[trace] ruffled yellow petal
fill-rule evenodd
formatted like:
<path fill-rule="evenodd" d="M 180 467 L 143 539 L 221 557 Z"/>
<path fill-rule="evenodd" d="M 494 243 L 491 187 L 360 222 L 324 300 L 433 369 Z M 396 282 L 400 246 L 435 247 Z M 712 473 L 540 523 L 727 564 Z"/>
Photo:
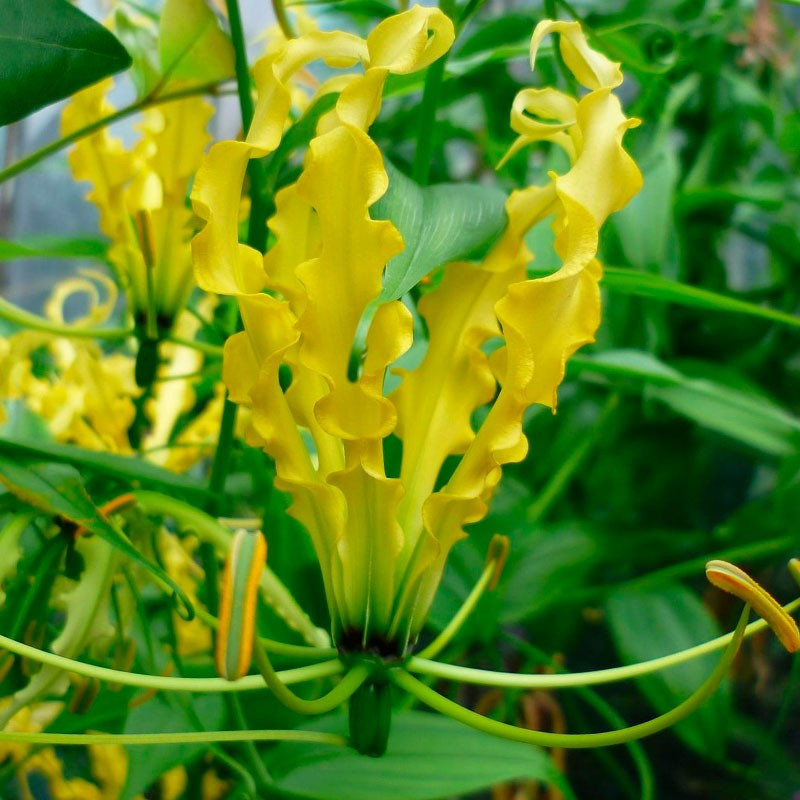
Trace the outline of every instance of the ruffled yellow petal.
<path fill-rule="evenodd" d="M 105 127 L 77 142 L 68 158 L 76 179 L 91 182 L 92 188 L 86 197 L 99 209 L 101 230 L 110 238 L 109 256 L 120 282 L 127 289 L 130 309 L 135 317 L 148 306 L 147 262 L 152 254 L 153 303 L 157 313 L 172 319 L 183 306 L 193 285 L 190 243 L 192 217 L 185 205 L 189 184 L 197 168 L 209 139 L 205 128 L 214 108 L 202 98 L 189 97 L 146 111 L 139 127 L 142 136 L 132 148 L 126 149 L 120 139 L 111 135 Z M 115 110 L 105 97 L 113 82 L 108 79 L 76 94 L 65 108 L 62 117 L 62 133 L 67 134 Z M 154 252 L 144 257 L 142 235 Z M 147 231 L 141 229 L 140 214 L 145 214 Z"/>
<path fill-rule="evenodd" d="M 558 33 L 560 50 L 566 64 L 579 82 L 592 91 L 607 88 L 613 89 L 620 85 L 623 79 L 619 64 L 611 61 L 602 54 L 590 47 L 578 22 L 574 21 L 563 21 L 543 20 L 535 27 L 530 46 L 530 55 L 531 69 L 535 68 L 536 54 L 544 38 L 551 33 Z"/>
<path fill-rule="evenodd" d="M 430 334 L 427 351 L 419 367 L 403 373 L 399 389 L 385 397 L 385 371 L 412 345 L 412 315 L 400 301 L 373 307 L 381 293 L 384 267 L 404 247 L 392 223 L 370 218 L 370 207 L 386 192 L 388 181 L 381 154 L 366 132 L 379 113 L 386 77 L 426 68 L 451 47 L 453 24 L 437 9 L 418 7 L 383 21 L 365 41 L 348 34 L 314 32 L 287 43 L 257 64 L 258 105 L 246 142 L 226 142 L 213 147 L 195 183 L 194 208 L 206 224 L 194 243 L 197 279 L 207 289 L 237 296 L 245 327 L 226 344 L 224 375 L 234 400 L 252 405 L 252 440 L 276 458 L 277 486 L 293 494 L 292 514 L 308 529 L 318 554 L 338 641 L 354 647 L 392 638 L 401 649 L 420 632 L 449 552 L 467 524 L 484 517 L 504 464 L 524 458 L 528 444 L 521 427 L 524 410 L 534 402 L 553 406 L 568 356 L 593 338 L 600 319 L 598 232 L 605 219 L 639 188 L 639 172 L 620 146 L 624 132 L 630 125 L 610 91 L 622 80 L 617 65 L 590 49 L 577 23 L 542 23 L 533 35 L 532 56 L 547 33 L 559 33 L 564 60 L 590 92 L 579 101 L 553 89 L 524 89 L 512 108 L 512 127 L 518 135 L 512 153 L 535 141 L 551 141 L 564 148 L 572 167 L 563 175 L 551 175 L 548 183 L 513 192 L 506 203 L 508 227 L 481 263 L 450 264 L 438 286 L 418 306 Z M 333 77 L 320 90 L 340 92 L 335 108 L 320 120 L 297 183 L 279 192 L 270 228 L 277 242 L 265 257 L 238 242 L 240 196 L 248 161 L 277 148 L 288 118 L 291 79 L 316 58 L 338 68 L 362 64 L 364 72 Z M 525 280 L 531 256 L 524 239 L 531 228 L 551 217 L 561 269 L 545 279 Z M 395 432 L 403 444 L 400 478 L 387 478 L 383 461 L 384 439 Z M 356 330 L 371 318 L 359 376 L 349 375 Z M 444 462 L 453 455 L 462 457 L 446 487 L 434 492 Z M 483 426 L 473 428 L 476 409 L 489 405 Z"/>

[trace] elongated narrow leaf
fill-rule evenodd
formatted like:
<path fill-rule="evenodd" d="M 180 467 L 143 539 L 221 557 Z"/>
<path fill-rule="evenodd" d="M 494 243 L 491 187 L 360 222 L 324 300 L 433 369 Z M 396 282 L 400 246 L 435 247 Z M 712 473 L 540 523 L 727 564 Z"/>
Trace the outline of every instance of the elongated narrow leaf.
<path fill-rule="evenodd" d="M 163 569 L 147 560 L 115 525 L 105 518 L 89 497 L 78 471 L 66 464 L 41 464 L 25 463 L 0 455 L 0 480 L 7 488 L 24 502 L 47 513 L 64 518 L 100 537 L 131 559 L 145 568 L 162 583 L 169 586 L 189 616 L 193 614 L 191 604 L 183 591 L 167 574 Z"/>
<path fill-rule="evenodd" d="M 623 663 L 630 664 L 674 653 L 715 637 L 719 631 L 701 601 L 689 590 L 676 583 L 653 590 L 620 590 L 611 595 L 606 606 L 607 619 L 618 654 Z M 662 713 L 679 704 L 697 689 L 714 668 L 716 660 L 712 654 L 640 679 L 638 685 L 657 712 Z M 730 710 L 730 697 L 724 686 L 694 714 L 675 727 L 675 731 L 690 747 L 712 758 L 719 758 L 724 754 L 727 723 Z"/>
<path fill-rule="evenodd" d="M 386 166 L 389 177 L 389 190 L 371 209 L 371 215 L 376 218 L 391 220 L 401 233 L 405 244 L 405 250 L 390 261 L 385 270 L 382 302 L 400 298 L 432 270 L 449 262 L 467 257 L 486 246 L 501 233 L 506 223 L 504 193 L 500 190 L 475 184 L 443 184 L 427 187 L 420 187 L 387 162 Z"/>
<path fill-rule="evenodd" d="M 761 393 L 727 385 L 711 379 L 689 377 L 646 352 L 629 350 L 614 350 L 589 356 L 579 355 L 571 358 L 569 370 L 574 373 L 589 375 L 593 373 L 616 379 L 629 379 L 646 391 L 647 395 L 671 407 L 674 411 L 706 428 L 716 431 L 773 456 L 783 457 L 795 453 L 800 445 L 800 420 Z"/>
<path fill-rule="evenodd" d="M 150 463 L 114 454 L 84 449 L 69 445 L 5 436 L 0 438 L 0 458 L 6 458 L 21 463 L 28 461 L 46 461 L 76 465 L 84 470 L 139 485 L 165 490 L 172 493 L 190 496 L 200 501 L 208 498 L 205 485 L 184 475 L 176 474 Z"/>
<path fill-rule="evenodd" d="M 461 797 L 497 783 L 522 778 L 533 779 L 558 786 L 567 798 L 573 798 L 573 794 L 547 754 L 538 748 L 489 736 L 441 716 L 418 711 L 394 715 L 387 754 L 378 759 L 359 755 L 350 749 L 311 745 L 280 744 L 268 753 L 268 768 L 275 780 L 276 788 L 292 797 L 316 800 L 432 800 L 448 797 Z M 315 722 L 305 727 L 345 733 L 344 718 L 340 716 Z"/>
<path fill-rule="evenodd" d="M 775 309 L 742 300 L 705 289 L 674 281 L 656 274 L 630 269 L 615 267 L 607 267 L 604 272 L 603 285 L 614 291 L 682 305 L 720 312 L 738 313 L 762 318 L 800 329 L 800 317 Z"/>
<path fill-rule="evenodd" d="M 121 44 L 110 32 L 65 0 L 3 0 L 0 16 L 0 126 L 20 119 L 39 108 L 66 97 L 98 80 L 130 67 L 131 59 Z"/>

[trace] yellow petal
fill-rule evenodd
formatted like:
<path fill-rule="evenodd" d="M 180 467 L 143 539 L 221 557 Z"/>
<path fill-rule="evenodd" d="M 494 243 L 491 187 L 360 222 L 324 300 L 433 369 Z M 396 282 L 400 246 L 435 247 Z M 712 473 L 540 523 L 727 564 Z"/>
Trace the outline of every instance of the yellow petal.
<path fill-rule="evenodd" d="M 363 627 L 364 642 L 367 642 L 371 630 L 385 632 L 390 621 L 394 597 L 393 577 L 395 560 L 403 545 L 403 534 L 397 522 L 396 512 L 402 489 L 401 482 L 366 470 L 360 463 L 349 469 L 330 476 L 329 483 L 341 491 L 347 505 L 347 519 L 335 548 L 341 562 L 347 617 L 357 629 Z"/>
<path fill-rule="evenodd" d="M 551 33 L 560 33 L 560 50 L 566 64 L 578 80 L 586 87 L 592 90 L 600 89 L 605 87 L 614 88 L 622 83 L 622 75 L 619 64 L 611 61 L 602 54 L 592 49 L 589 45 L 578 22 L 574 21 L 563 21 L 543 20 L 536 26 L 531 40 L 530 53 L 531 69 L 535 68 L 536 55 L 543 39 Z"/>
<path fill-rule="evenodd" d="M 384 68 L 395 74 L 404 74 L 425 68 L 443 55 L 451 46 L 455 37 L 454 28 L 451 19 L 438 9 L 417 5 L 407 11 L 385 19 L 368 35 L 369 68 Z"/>

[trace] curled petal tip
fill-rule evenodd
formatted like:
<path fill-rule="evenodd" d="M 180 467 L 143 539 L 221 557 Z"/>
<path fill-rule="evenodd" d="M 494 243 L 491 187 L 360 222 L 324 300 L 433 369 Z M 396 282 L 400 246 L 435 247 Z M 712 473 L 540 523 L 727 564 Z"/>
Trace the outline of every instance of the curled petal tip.
<path fill-rule="evenodd" d="M 738 597 L 750 605 L 768 624 L 786 650 L 792 654 L 800 649 L 800 632 L 794 620 L 775 599 L 753 579 L 742 570 L 734 565 L 722 560 L 711 560 L 706 565 L 706 576 L 714 586 Z M 800 576 L 800 563 L 795 568 Z M 792 566 L 790 561 L 790 571 Z"/>

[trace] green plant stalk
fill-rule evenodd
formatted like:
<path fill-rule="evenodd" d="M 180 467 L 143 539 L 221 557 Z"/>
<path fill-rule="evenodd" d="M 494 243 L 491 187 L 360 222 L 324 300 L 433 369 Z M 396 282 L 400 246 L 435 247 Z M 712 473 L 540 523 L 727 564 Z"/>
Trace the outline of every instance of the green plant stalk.
<path fill-rule="evenodd" d="M 305 645 L 294 645 L 259 636 L 259 641 L 267 652 L 288 658 L 318 660 L 328 659 L 338 656 L 338 651 L 334 648 L 316 648 Z M 197 617 L 210 627 L 216 630 L 219 625 L 219 619 L 200 608 L 195 608 Z"/>
<path fill-rule="evenodd" d="M 476 669 L 426 660 L 418 657 L 411 657 L 405 665 L 409 671 L 442 679 L 465 683 L 503 688 L 534 689 L 555 689 L 597 685 L 637 678 L 698 658 L 727 647 L 737 635 L 733 632 L 673 654 L 627 666 L 579 673 L 569 673 L 550 675 L 525 675 Z M 768 624 L 763 620 L 756 620 L 745 627 L 742 638 L 747 638 L 767 628 Z M 789 614 L 800 607 L 800 598 L 783 607 Z"/>
<path fill-rule="evenodd" d="M 346 746 L 347 742 L 344 737 L 334 734 L 297 730 L 255 730 L 253 731 L 196 731 L 169 733 L 132 734 L 52 733 L 10 732 L 0 731 L 0 742 L 26 743 L 45 746 L 76 746 L 99 745 L 136 746 L 162 744 L 261 742 L 286 741 Z"/>
<path fill-rule="evenodd" d="M 224 489 L 232 458 L 237 410 L 237 406 L 231 402 L 226 391 L 216 452 L 212 464 L 209 486 L 211 497 L 209 508 L 218 512 L 224 493 Z M 243 28 L 237 0 L 226 0 L 232 42 L 234 47 L 236 80 L 243 128 L 245 135 L 253 119 L 254 109 Z M 268 205 L 263 193 L 264 175 L 263 165 L 259 159 L 251 159 L 248 166 L 250 181 L 250 198 L 251 202 L 247 242 L 250 247 L 263 252 L 266 246 L 266 218 Z"/>
<path fill-rule="evenodd" d="M 743 640 L 750 609 L 747 604 L 717 666 L 699 688 L 688 698 L 670 711 L 644 723 L 617 730 L 600 733 L 578 734 L 561 734 L 524 729 L 491 719 L 461 706 L 433 690 L 401 668 L 389 671 L 390 678 L 398 687 L 412 694 L 429 707 L 460 722 L 483 732 L 506 739 L 551 748 L 584 749 L 622 744 L 651 735 L 672 726 L 692 713 L 714 693 L 724 679 Z"/>
<path fill-rule="evenodd" d="M 264 648 L 256 638 L 254 642 L 254 655 L 257 666 L 266 685 L 280 702 L 291 710 L 303 715 L 317 715 L 327 713 L 342 705 L 365 681 L 369 676 L 371 671 L 369 667 L 363 664 L 357 664 L 348 671 L 339 684 L 322 697 L 312 700 L 301 698 L 289 689 L 279 673 L 275 671 Z"/>
<path fill-rule="evenodd" d="M 412 179 L 421 186 L 428 184 L 433 148 L 433 137 L 436 121 L 437 110 L 439 105 L 447 55 L 445 54 L 427 68 L 420 108 L 416 147 L 412 168 Z M 454 0 L 440 0 L 439 5 L 440 9 L 452 19 L 455 11 L 455 5 Z"/>
<path fill-rule="evenodd" d="M 70 338 L 88 338 L 109 341 L 122 340 L 135 334 L 132 328 L 98 328 L 68 325 L 56 323 L 19 307 L 0 297 L 0 317 L 30 330 L 34 330 Z"/>
<path fill-rule="evenodd" d="M 626 742 L 629 754 L 639 776 L 640 787 L 639 800 L 655 800 L 655 780 L 650 762 L 644 749 L 638 741 Z M 578 697 L 611 725 L 623 727 L 624 721 L 614 708 L 597 693 L 589 688 L 579 687 L 574 690 Z M 504 635 L 506 639 L 533 657 L 547 664 L 557 672 L 563 673 L 567 671 L 543 651 L 533 646 L 514 635 Z"/>
<path fill-rule="evenodd" d="M 252 741 L 244 741 L 242 744 L 246 759 L 258 783 L 259 787 L 268 786 L 273 782 L 271 777 L 263 761 L 259 756 L 255 743 Z M 247 731 L 249 727 L 238 695 L 234 694 L 228 694 L 226 699 L 235 722 L 239 730 Z"/>
<path fill-rule="evenodd" d="M 288 16 L 287 10 L 283 0 L 272 0 L 272 8 L 279 26 L 285 37 L 288 39 L 296 38 L 297 35 Z"/>
<path fill-rule="evenodd" d="M 433 659 L 452 641 L 483 595 L 493 576 L 498 562 L 492 558 L 486 565 L 479 579 L 462 605 L 447 625 L 434 640 L 418 653 L 418 658 L 425 659 Z"/>
<path fill-rule="evenodd" d="M 215 358 L 221 358 L 223 353 L 223 347 L 209 343 L 186 339 L 181 337 L 170 335 L 164 339 L 171 343 L 197 350 L 208 356 Z"/>
<path fill-rule="evenodd" d="M 137 490 L 132 493 L 143 511 L 148 514 L 174 517 L 183 530 L 192 530 L 201 541 L 211 543 L 216 550 L 224 554 L 230 549 L 231 532 L 223 526 L 213 517 L 189 504 L 176 499 L 170 496 L 149 491 Z M 315 626 L 303 609 L 297 603 L 288 590 L 269 568 L 265 567 L 259 582 L 261 591 L 269 603 L 291 628 L 299 633 L 311 646 L 307 652 L 310 657 L 321 655 L 330 655 L 330 641 L 326 632 Z"/>
<path fill-rule="evenodd" d="M 0 635 L 0 647 L 18 655 L 49 666 L 53 666 L 63 671 L 103 681 L 139 688 L 160 691 L 182 691 L 200 693 L 233 692 L 261 690 L 265 688 L 263 678 L 259 675 L 248 675 L 236 681 L 229 681 L 223 678 L 168 677 L 123 671 L 82 662 L 31 646 L 5 636 Z M 288 685 L 335 676 L 344 672 L 345 666 L 337 659 L 277 672 L 282 684 Z"/>
<path fill-rule="evenodd" d="M 220 90 L 220 83 L 216 82 L 175 91 L 155 97 L 149 96 L 97 120 L 37 150 L 4 169 L 0 170 L 0 184 L 31 168 L 49 156 L 88 136 L 101 129 L 150 107 L 177 101 L 189 97 L 206 94 L 215 95 L 229 94 L 228 90 Z"/>

